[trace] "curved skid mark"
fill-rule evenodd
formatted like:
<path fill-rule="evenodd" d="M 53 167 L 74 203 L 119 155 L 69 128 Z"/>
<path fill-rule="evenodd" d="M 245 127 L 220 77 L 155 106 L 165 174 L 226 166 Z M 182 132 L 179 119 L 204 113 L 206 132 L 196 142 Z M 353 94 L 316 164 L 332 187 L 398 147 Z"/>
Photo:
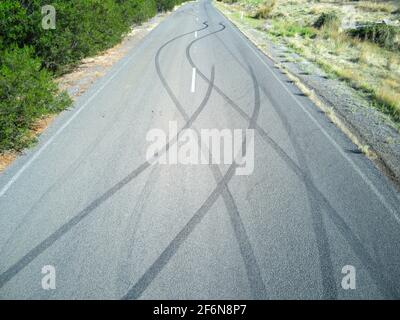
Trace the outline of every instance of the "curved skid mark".
<path fill-rule="evenodd" d="M 22 219 L 14 230 L 13 234 L 19 230 L 26 221 L 28 219 L 27 215 L 33 212 L 49 193 L 56 190 L 61 187 L 68 177 L 72 176 L 78 169 L 82 164 L 83 160 L 91 154 L 95 149 L 103 140 L 108 133 L 115 125 L 117 121 L 121 115 L 121 111 L 115 113 L 105 126 L 106 130 L 102 130 L 100 134 L 97 137 L 77 159 L 70 165 L 66 169 L 57 180 L 48 187 L 40 197 L 24 215 Z M 0 256 L 2 255 L 7 247 L 11 242 L 13 236 L 11 235 L 5 243 L 0 251 Z M 128 108 L 127 107 L 122 110 L 124 111 Z"/>
<path fill-rule="evenodd" d="M 307 196 L 311 211 L 312 224 L 316 238 L 317 244 L 322 282 L 323 294 L 323 299 L 337 299 L 337 290 L 330 251 L 329 239 L 320 209 L 320 205 L 312 191 L 307 184 L 304 184 L 307 194 Z M 292 128 L 286 116 L 278 106 L 274 98 L 269 94 L 264 86 L 260 86 L 280 120 L 287 133 L 294 150 L 299 163 L 299 167 L 303 168 L 303 173 L 310 178 L 311 174 L 307 162 L 301 149 L 298 144 L 297 138 L 295 134 L 293 134 Z M 216 36 L 225 49 L 246 73 L 250 73 L 249 69 L 245 66 L 227 46 L 223 40 L 217 34 Z"/>
<path fill-rule="evenodd" d="M 106 192 L 101 196 L 95 200 L 78 214 L 63 225 L 35 247 L 31 250 L 17 262 L 3 273 L 0 276 L 0 289 L 17 274 L 29 264 L 38 256 L 51 246 L 64 235 L 85 218 L 98 207 L 111 197 L 150 166 L 149 162 L 145 162 Z"/>
<path fill-rule="evenodd" d="M 138 299 L 147 288 L 173 257 L 195 228 L 201 221 L 217 200 L 227 188 L 228 183 L 232 178 L 237 167 L 236 161 L 229 168 L 227 172 L 219 182 L 214 190 L 207 199 L 187 223 L 169 244 L 155 261 L 142 276 L 133 286 L 122 299 L 125 300 Z M 259 104 L 257 107 L 256 101 L 254 110 L 249 122 L 249 128 L 253 128 L 255 125 L 257 120 L 259 109 Z M 242 151 L 245 147 L 246 141 L 243 138 L 242 145 Z M 253 282 L 254 279 L 249 279 Z"/>
<path fill-rule="evenodd" d="M 266 298 L 266 289 L 262 278 L 260 269 L 245 228 L 240 216 L 239 211 L 232 195 L 227 185 L 225 185 L 222 195 L 235 234 L 246 269 L 247 274 L 252 293 L 254 298 Z M 166 45 L 172 42 L 171 39 L 158 50 L 155 61 L 158 74 L 164 86 L 178 110 L 186 121 L 189 121 L 188 116 L 178 99 L 169 86 L 164 76 L 161 71 L 159 58 L 162 50 L 164 49 Z M 251 73 L 255 95 L 255 103 L 254 120 L 250 120 L 250 126 L 254 126 L 253 122 L 255 122 L 258 117 L 260 108 L 260 97 L 259 86 L 252 70 Z M 207 37 L 223 31 L 226 27 L 221 23 L 222 28 L 201 37 L 191 42 L 186 49 L 186 57 L 191 60 L 190 54 L 190 50 L 193 44 Z M 217 183 L 223 179 L 223 176 L 218 166 L 210 164 L 209 166 Z M 200 114 L 203 109 L 199 109 L 195 112 Z M 184 35 L 174 38 L 175 40 L 186 35 L 185 33 Z M 214 77 L 214 66 L 212 72 L 212 77 Z M 212 78 L 210 82 L 214 82 L 214 78 Z M 200 148 L 202 143 L 198 141 Z M 208 154 L 212 155 L 208 149 Z"/>
<path fill-rule="evenodd" d="M 289 89 L 276 74 L 267 63 L 263 60 L 262 56 L 265 57 L 265 55 L 261 54 L 259 50 L 246 39 L 246 38 L 237 28 L 233 27 L 232 29 L 238 36 L 240 38 L 245 41 L 246 46 L 253 52 L 255 57 L 262 63 L 275 79 L 303 111 L 320 131 L 332 145 L 337 151 L 348 163 L 375 195 L 386 209 L 388 213 L 390 213 L 397 223 L 400 223 L 400 216 L 398 216 L 398 211 L 396 206 L 386 199 L 364 172 L 360 168 L 348 155 L 338 143 L 331 136 L 321 125 L 316 119 L 308 110 L 298 98 Z M 396 205 L 400 199 L 397 193 L 393 195 L 395 196 Z M 223 14 L 217 12 L 221 15 Z M 230 24 L 234 26 L 231 22 Z"/>
<path fill-rule="evenodd" d="M 160 59 L 160 55 L 162 51 L 166 46 L 175 41 L 188 35 L 193 34 L 193 31 L 191 31 L 175 37 L 171 39 L 162 45 L 158 50 L 156 54 L 155 60 L 156 70 L 159 77 L 162 83 L 168 94 L 173 101 L 173 102 L 176 106 L 181 114 L 185 116 L 185 120 L 188 120 L 189 118 L 184 109 L 174 94 L 172 90 L 165 79 L 162 73 L 159 61 Z M 207 23 L 208 22 L 203 22 L 204 27 L 196 30 L 198 32 L 199 32 L 208 28 L 209 27 Z"/>
<path fill-rule="evenodd" d="M 140 165 L 124 178 L 107 191 L 101 196 L 90 203 L 86 208 L 81 211 L 74 217 L 64 224 L 49 236 L 32 249 L 19 260 L 0 275 L 0 289 L 23 269 L 33 261 L 38 256 L 51 246 L 58 240 L 72 229 L 74 226 L 78 224 L 92 212 L 102 204 L 109 199 L 126 185 L 151 166 L 150 162 L 146 161 Z M 169 150 L 169 148 L 177 142 L 177 138 L 184 129 L 189 127 L 200 113 L 196 111 L 189 119 L 185 126 L 180 130 L 175 138 L 167 144 L 159 154 L 158 157 Z M 209 96 L 206 96 L 202 102 L 198 109 L 203 109 L 207 102 Z M 213 86 L 212 81 L 210 83 L 208 91 L 211 95 L 211 90 Z M 203 23 L 207 26 L 199 30 L 202 30 L 208 27 L 206 23 Z"/>
<path fill-rule="evenodd" d="M 383 295 L 387 298 L 399 297 L 400 294 L 394 284 L 384 276 L 376 263 L 365 248 L 360 240 L 356 237 L 351 229 L 345 222 L 322 193 L 309 178 L 304 170 L 298 166 L 276 142 L 257 124 L 253 127 L 260 135 L 280 156 L 290 168 L 306 186 L 306 188 L 312 191 L 310 194 L 314 202 L 318 202 L 329 212 L 328 217 L 336 226 L 343 236 L 347 241 L 355 254 L 363 261 L 371 277 Z M 231 105 L 233 109 L 245 119 L 249 121 L 250 117 L 242 109 L 219 88 L 214 83 L 214 90 L 219 94 Z M 332 286 L 331 279 L 323 283 L 324 287 L 324 294 L 335 298 L 334 292 L 330 291 Z M 192 60 L 192 66 L 197 68 L 197 72 L 205 81 L 209 81 L 205 75 L 198 69 Z M 313 223 L 319 225 L 321 221 L 313 216 Z M 320 239 L 321 242 L 327 241 L 327 238 Z M 326 253 L 319 252 L 321 258 Z M 323 242 L 318 245 L 325 245 Z M 329 269 L 325 270 L 328 274 Z"/>
<path fill-rule="evenodd" d="M 219 197 L 225 188 L 225 184 L 231 179 L 234 174 L 236 168 L 236 164 L 232 164 L 222 181 L 220 181 L 215 189 L 187 223 L 164 250 L 160 255 L 122 299 L 125 300 L 138 299 L 175 254 L 191 233 L 202 220 L 207 212 L 208 212 Z"/>

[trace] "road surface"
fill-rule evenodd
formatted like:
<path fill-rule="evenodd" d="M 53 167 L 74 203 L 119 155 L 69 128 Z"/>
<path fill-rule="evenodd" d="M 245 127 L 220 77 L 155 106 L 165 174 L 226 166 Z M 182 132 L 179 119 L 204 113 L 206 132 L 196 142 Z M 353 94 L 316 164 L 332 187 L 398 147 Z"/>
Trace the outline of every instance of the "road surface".
<path fill-rule="evenodd" d="M 80 98 L 73 109 L 61 114 L 41 138 L 39 144 L 20 158 L 0 176 L 0 297 L 4 299 L 365 299 L 375 298 L 392 299 L 400 297 L 400 197 L 392 185 L 339 129 L 315 106 L 207 0 L 185 4 L 167 18 L 105 76 Z M 146 161 L 147 133 L 156 127 L 168 131 L 169 121 L 177 121 L 180 128 L 209 129 L 254 129 L 254 172 L 247 176 L 235 175 L 235 163 L 220 165 L 151 165 Z M 42 284 L 44 266 L 54 266 L 56 290 L 44 290 Z M 342 287 L 346 267 L 355 277 L 355 290 Z"/>

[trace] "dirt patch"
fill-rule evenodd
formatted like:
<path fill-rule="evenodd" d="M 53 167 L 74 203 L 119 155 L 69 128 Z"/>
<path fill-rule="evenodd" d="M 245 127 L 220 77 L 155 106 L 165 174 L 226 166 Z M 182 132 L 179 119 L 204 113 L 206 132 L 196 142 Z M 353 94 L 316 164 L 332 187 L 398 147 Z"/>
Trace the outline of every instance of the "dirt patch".
<path fill-rule="evenodd" d="M 30 134 L 31 137 L 39 136 L 53 121 L 54 120 L 56 115 L 49 115 L 40 119 L 33 124 Z M 18 157 L 19 153 L 15 151 L 8 151 L 1 154 L 0 155 L 0 172 L 1 172 L 6 168 Z"/>
<path fill-rule="evenodd" d="M 2 171 L 16 159 L 18 155 L 18 153 L 14 152 L 6 152 L 0 155 L 0 172 Z"/>

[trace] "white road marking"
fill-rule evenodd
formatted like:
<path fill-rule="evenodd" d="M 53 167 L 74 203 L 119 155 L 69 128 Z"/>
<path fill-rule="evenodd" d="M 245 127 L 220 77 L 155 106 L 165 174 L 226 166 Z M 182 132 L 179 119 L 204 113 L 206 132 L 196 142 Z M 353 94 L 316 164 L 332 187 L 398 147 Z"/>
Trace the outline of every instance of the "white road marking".
<path fill-rule="evenodd" d="M 198 36 L 198 32 L 196 30 L 195 32 L 195 38 L 199 37 Z"/>
<path fill-rule="evenodd" d="M 194 93 L 195 92 L 196 78 L 196 68 L 193 68 L 192 70 L 192 74 L 191 89 L 191 93 Z"/>

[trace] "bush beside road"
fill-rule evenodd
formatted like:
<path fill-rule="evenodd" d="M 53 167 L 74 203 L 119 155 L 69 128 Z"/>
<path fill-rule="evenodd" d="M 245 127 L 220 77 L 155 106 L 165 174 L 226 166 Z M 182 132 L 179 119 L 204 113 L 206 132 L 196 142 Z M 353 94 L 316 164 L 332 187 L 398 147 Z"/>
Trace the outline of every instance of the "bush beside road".
<path fill-rule="evenodd" d="M 49 115 L 54 114 L 70 106 L 72 102 L 66 93 L 59 91 L 54 81 L 55 77 L 72 70 L 82 59 L 96 54 L 116 45 L 130 29 L 132 25 L 142 23 L 159 12 L 173 9 L 175 5 L 182 4 L 183 0 L 55 0 L 50 3 L 56 9 L 56 29 L 43 29 L 41 20 L 46 16 L 42 12 L 42 7 L 49 4 L 45 0 L 3 0 L 0 4 L 0 153 L 12 151 L 20 151 L 35 142 L 35 134 L 33 130 L 38 120 Z"/>

